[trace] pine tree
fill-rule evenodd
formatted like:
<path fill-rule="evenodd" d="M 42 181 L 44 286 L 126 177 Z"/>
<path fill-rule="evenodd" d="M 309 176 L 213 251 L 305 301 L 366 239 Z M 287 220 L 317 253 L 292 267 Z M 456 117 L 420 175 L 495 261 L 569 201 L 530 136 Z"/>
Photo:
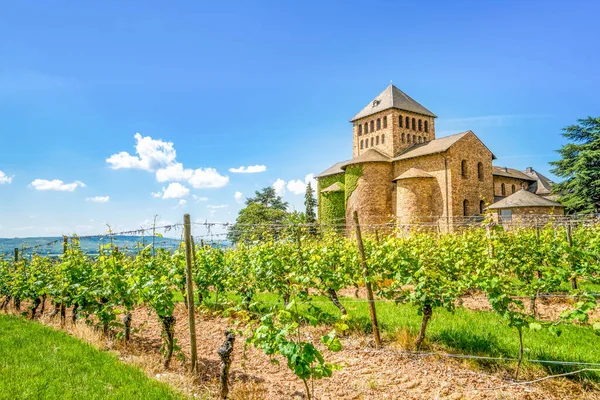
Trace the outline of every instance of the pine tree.
<path fill-rule="evenodd" d="M 317 231 L 315 226 L 316 220 L 315 207 L 316 209 L 317 204 L 312 187 L 311 183 L 309 182 L 306 188 L 305 199 L 304 203 L 306 208 L 305 213 L 306 222 L 309 224 L 312 224 L 309 229 L 311 234 L 315 235 Z"/>
<path fill-rule="evenodd" d="M 589 117 L 585 119 L 579 119 L 577 125 L 572 125 L 563 129 L 563 136 L 571 141 L 557 151 L 562 156 L 561 160 L 550 162 L 554 167 L 551 172 L 565 180 L 555 185 L 554 190 L 560 197 L 559 201 L 565 206 L 568 212 L 575 213 L 600 212 L 600 117 Z"/>

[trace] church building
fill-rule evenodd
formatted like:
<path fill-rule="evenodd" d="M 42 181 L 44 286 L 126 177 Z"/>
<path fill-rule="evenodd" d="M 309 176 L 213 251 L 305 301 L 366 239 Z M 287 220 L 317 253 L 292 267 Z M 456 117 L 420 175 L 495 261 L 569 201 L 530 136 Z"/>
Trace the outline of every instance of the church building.
<path fill-rule="evenodd" d="M 495 156 L 471 130 L 444 137 L 436 138 L 435 123 L 436 115 L 391 84 L 352 118 L 353 130 L 352 159 L 335 164 L 317 176 L 319 222 L 326 224 L 351 224 L 353 213 L 357 209 L 361 224 L 385 224 L 390 222 L 441 225 L 462 223 L 475 220 L 489 211 L 506 220 L 512 217 L 513 210 L 509 208 L 487 208 L 524 190 L 533 196 L 520 196 L 518 214 L 562 214 L 564 209 L 553 200 L 552 181 L 530 168 L 524 171 L 491 165 Z M 502 204 L 515 204 L 509 200 Z"/>

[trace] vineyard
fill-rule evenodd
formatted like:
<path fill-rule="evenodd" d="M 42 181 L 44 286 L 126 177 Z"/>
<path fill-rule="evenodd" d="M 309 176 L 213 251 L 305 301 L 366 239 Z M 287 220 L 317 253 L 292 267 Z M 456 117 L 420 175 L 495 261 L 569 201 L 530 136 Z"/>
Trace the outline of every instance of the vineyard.
<path fill-rule="evenodd" d="M 495 366 L 511 373 L 507 384 L 519 384 L 523 369 L 535 365 L 538 376 L 563 375 L 595 388 L 600 376 L 600 353 L 595 345 L 600 328 L 597 299 L 600 291 L 600 223 L 565 223 L 509 229 L 482 223 L 450 234 L 417 229 L 399 231 L 358 225 L 345 232 L 318 225 L 291 225 L 268 229 L 247 228 L 246 240 L 234 246 L 219 246 L 199 236 L 173 250 L 158 248 L 149 241 L 130 250 L 110 239 L 98 249 L 98 255 L 88 256 L 80 247 L 78 237 L 65 238 L 63 254 L 57 257 L 45 256 L 42 248 L 23 257 L 18 250 L 0 258 L 0 307 L 5 311 L 11 307 L 32 320 L 47 314 L 65 325 L 84 320 L 103 334 L 128 343 L 138 333 L 131 327 L 141 306 L 150 310 L 161 330 L 163 367 L 169 369 L 175 356 L 184 354 L 175 331 L 178 304 L 184 302 L 192 312 L 195 306 L 231 321 L 231 328 L 223 348 L 225 365 L 236 336 L 245 340 L 235 345 L 258 349 L 274 360 L 283 360 L 302 385 L 306 398 L 313 398 L 317 379 L 334 379 L 343 365 L 330 360 L 359 334 L 367 338 L 362 349 L 372 352 L 475 360 L 481 369 Z M 556 318 L 542 318 L 539 307 L 550 298 L 561 302 L 562 308 Z M 474 297 L 486 303 L 477 314 L 466 307 Z M 184 361 L 194 371 L 198 371 L 193 351 L 192 358 Z M 313 326 L 324 332 L 314 341 L 310 336 Z M 399 348 L 394 337 L 405 335 Z"/>

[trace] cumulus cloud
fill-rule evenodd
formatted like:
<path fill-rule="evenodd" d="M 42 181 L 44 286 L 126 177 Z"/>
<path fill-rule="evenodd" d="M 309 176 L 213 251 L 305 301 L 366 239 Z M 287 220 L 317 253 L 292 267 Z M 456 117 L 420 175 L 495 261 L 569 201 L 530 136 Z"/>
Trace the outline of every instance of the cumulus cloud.
<path fill-rule="evenodd" d="M 126 152 L 120 152 L 109 157 L 106 161 L 114 169 L 140 169 L 155 173 L 156 180 L 159 182 L 186 182 L 195 188 L 218 188 L 226 186 L 229 181 L 229 177 L 219 174 L 215 168 L 203 168 L 193 169 L 185 168 L 182 163 L 176 161 L 176 152 L 173 143 L 154 139 L 150 137 L 143 137 L 137 132 L 134 137 L 136 140 L 136 155 L 132 155 Z"/>
<path fill-rule="evenodd" d="M 306 185 L 303 181 L 299 180 L 292 180 L 287 183 L 287 190 L 292 193 L 296 195 L 298 195 L 304 193 L 306 189 Z"/>
<path fill-rule="evenodd" d="M 227 204 L 223 204 L 221 205 L 207 205 L 207 208 L 212 210 L 225 208 L 229 206 Z"/>
<path fill-rule="evenodd" d="M 176 153 L 172 142 L 167 142 L 160 140 L 153 139 L 149 136 L 143 137 L 137 132 L 134 136 L 136 143 L 135 149 L 137 155 L 132 155 L 126 152 L 121 152 L 110 156 L 106 161 L 114 169 L 139 169 L 149 171 L 154 171 L 162 166 L 166 166 L 171 164 L 175 161 Z"/>
<path fill-rule="evenodd" d="M 97 196 L 93 197 L 90 197 L 85 200 L 98 203 L 106 203 L 110 200 L 110 196 Z"/>
<path fill-rule="evenodd" d="M 65 183 L 61 180 L 56 179 L 52 180 L 36 179 L 29 185 L 37 190 L 42 191 L 46 191 L 50 190 L 57 191 L 65 191 L 72 192 L 77 188 L 86 186 L 83 182 L 79 181 L 75 181 L 71 183 Z"/>
<path fill-rule="evenodd" d="M 236 202 L 241 204 L 243 201 L 243 193 L 238 191 L 236 191 L 234 195 Z"/>
<path fill-rule="evenodd" d="M 8 176 L 2 171 L 0 171 L 0 184 L 9 184 L 11 183 L 13 178 Z"/>
<path fill-rule="evenodd" d="M 162 197 L 163 199 L 180 198 L 185 197 L 189 195 L 190 189 L 177 182 L 168 184 L 170 185 L 166 188 L 163 188 Z"/>
<path fill-rule="evenodd" d="M 188 201 L 184 199 L 180 199 L 176 207 L 174 208 L 182 208 L 186 206 L 187 202 Z"/>
<path fill-rule="evenodd" d="M 203 197 L 195 195 L 192 195 L 193 200 L 197 202 L 205 202 L 209 200 L 209 198 L 207 197 Z"/>
<path fill-rule="evenodd" d="M 285 192 L 285 185 L 286 185 L 285 181 L 281 179 L 277 179 L 272 185 L 275 190 L 275 191 L 278 196 L 282 196 Z"/>
<path fill-rule="evenodd" d="M 265 172 L 267 168 L 266 167 L 265 165 L 255 165 L 253 166 L 241 166 L 238 168 L 231 168 L 230 167 L 229 172 L 234 173 L 258 173 Z"/>
<path fill-rule="evenodd" d="M 163 194 L 159 191 L 160 192 L 152 192 L 151 195 L 152 197 L 157 198 L 161 198 Z"/>

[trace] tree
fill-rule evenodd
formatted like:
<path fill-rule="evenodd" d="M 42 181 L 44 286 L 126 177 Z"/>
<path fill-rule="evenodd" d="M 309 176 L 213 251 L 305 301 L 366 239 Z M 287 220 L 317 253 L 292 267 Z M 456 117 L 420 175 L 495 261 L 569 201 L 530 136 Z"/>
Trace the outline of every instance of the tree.
<path fill-rule="evenodd" d="M 259 191 L 255 191 L 255 198 L 246 198 L 246 205 L 255 204 L 260 204 L 266 207 L 274 209 L 283 211 L 287 211 L 288 203 L 283 201 L 282 197 L 277 195 L 273 187 L 266 187 Z"/>
<path fill-rule="evenodd" d="M 275 190 L 271 187 L 267 187 L 255 192 L 255 198 L 246 198 L 246 207 L 240 210 L 236 222 L 230 229 L 228 233 L 228 239 L 235 243 L 240 241 L 259 240 L 263 239 L 265 236 L 277 234 L 278 225 L 283 224 L 288 215 L 287 209 L 288 203 L 283 201 L 282 197 L 276 195 Z"/>
<path fill-rule="evenodd" d="M 316 198 L 315 200 L 314 193 L 311 183 L 309 182 L 306 188 L 305 199 L 304 203 L 306 208 L 305 213 L 306 222 L 309 224 L 316 224 L 316 218 L 315 209 L 317 205 Z M 310 230 L 311 234 L 316 234 L 316 227 L 311 225 Z"/>
<path fill-rule="evenodd" d="M 562 156 L 561 160 L 550 162 L 555 167 L 550 171 L 565 180 L 555 185 L 554 190 L 560 197 L 560 201 L 570 213 L 600 212 L 600 117 L 589 117 L 578 121 L 579 125 L 572 125 L 563 129 L 563 136 L 571 141 L 557 151 Z"/>

